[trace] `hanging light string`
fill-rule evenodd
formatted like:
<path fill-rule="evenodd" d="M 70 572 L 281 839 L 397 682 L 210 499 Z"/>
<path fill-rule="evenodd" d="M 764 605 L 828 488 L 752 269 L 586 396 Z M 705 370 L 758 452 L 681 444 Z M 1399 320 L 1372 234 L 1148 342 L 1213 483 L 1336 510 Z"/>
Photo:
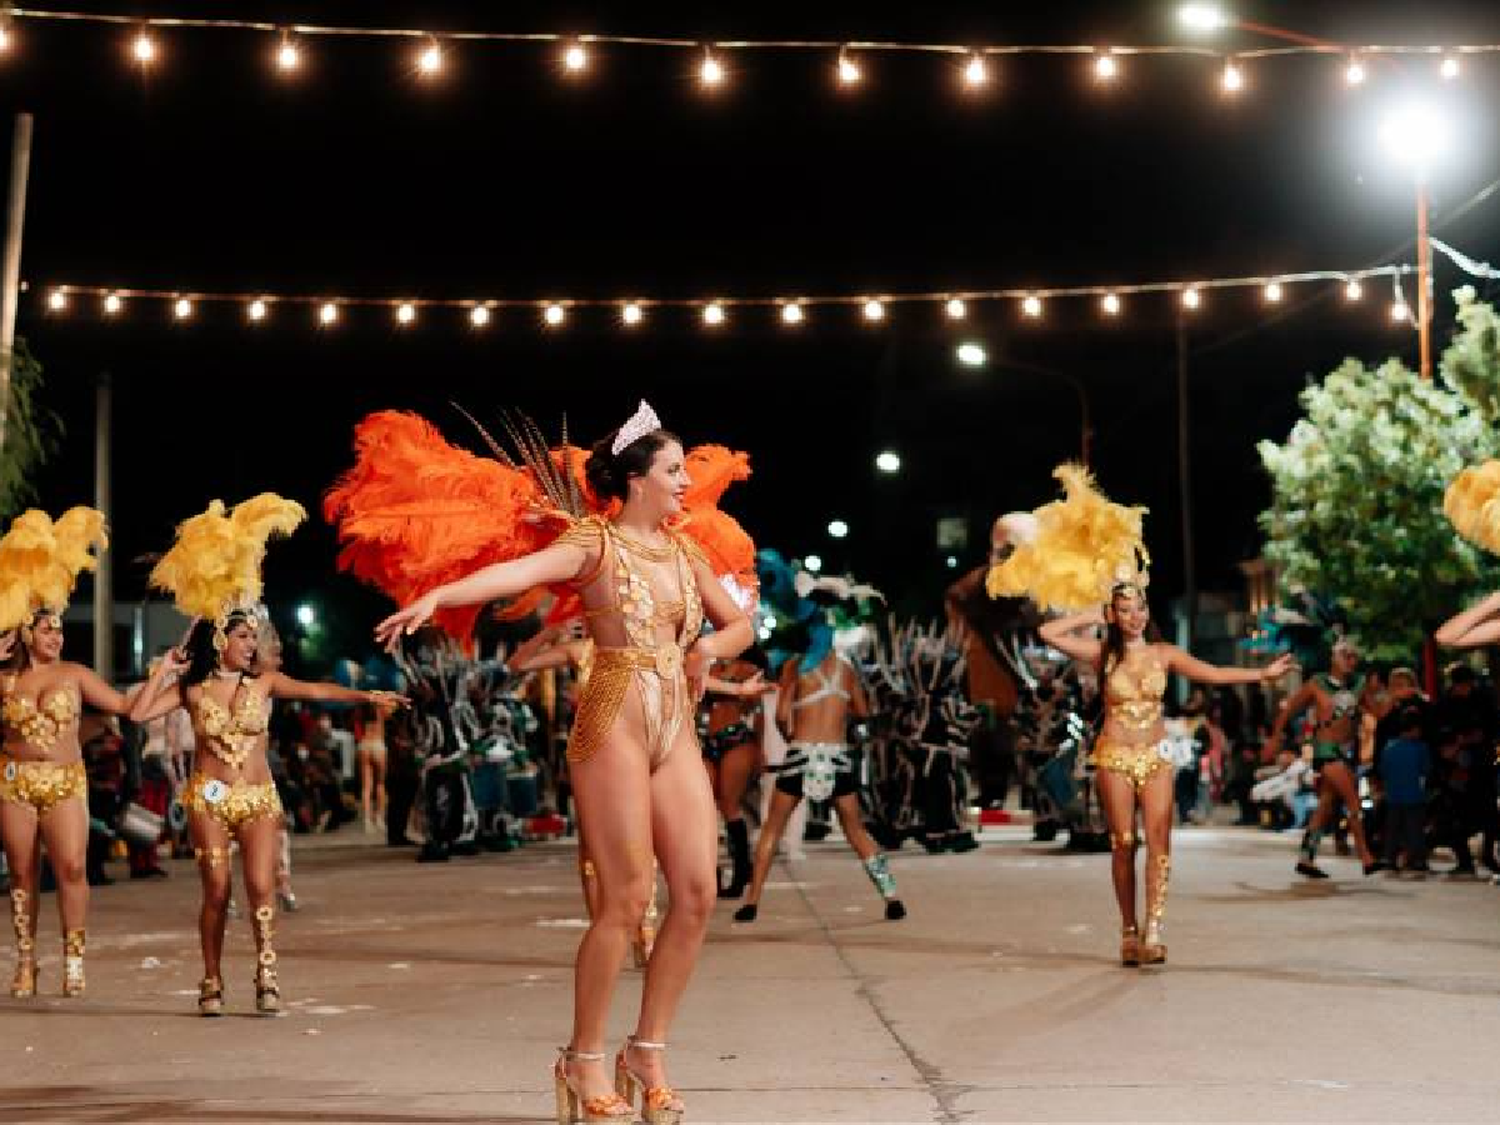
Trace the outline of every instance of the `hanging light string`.
<path fill-rule="evenodd" d="M 711 85 L 723 80 L 722 68 L 715 54 L 766 51 L 828 53 L 835 57 L 840 80 L 845 86 L 861 81 L 856 56 L 901 53 L 939 55 L 970 59 L 963 76 L 970 85 L 981 86 L 989 79 L 982 61 L 988 57 L 1031 55 L 1087 56 L 1093 59 L 1097 79 L 1111 82 L 1118 74 L 1117 59 L 1132 56 L 1176 56 L 1238 61 L 1294 56 L 1336 56 L 1346 64 L 1346 79 L 1351 86 L 1364 82 L 1364 60 L 1376 57 L 1428 56 L 1439 61 L 1443 78 L 1458 77 L 1460 57 L 1500 53 L 1500 44 L 1423 45 L 1415 44 L 1350 45 L 1313 41 L 1234 50 L 1191 44 L 1123 45 L 1097 44 L 956 44 L 866 40 L 796 39 L 709 39 L 585 33 L 490 31 L 354 26 L 190 16 L 140 16 L 76 11 L 43 10 L 0 4 L 0 51 L 10 47 L 9 26 L 24 19 L 128 27 L 137 31 L 130 50 L 137 63 L 148 65 L 158 62 L 156 46 L 148 33 L 153 30 L 253 31 L 281 38 L 279 65 L 286 71 L 298 66 L 294 38 L 331 38 L 410 39 L 426 45 L 420 70 L 432 72 L 440 68 L 441 44 L 452 42 L 540 44 L 565 47 L 565 70 L 585 70 L 591 45 L 671 49 L 704 55 L 703 78 Z M 1238 90 L 1238 78 L 1226 84 Z"/>
<path fill-rule="evenodd" d="M 1013 303 L 1025 319 L 1040 320 L 1049 301 L 1065 299 L 1093 299 L 1101 317 L 1122 317 L 1127 297 L 1172 294 L 1189 312 L 1201 308 L 1209 292 L 1236 289 L 1259 289 L 1265 304 L 1280 304 L 1289 286 L 1338 282 L 1348 303 L 1360 301 L 1370 278 L 1389 278 L 1397 296 L 1391 317 L 1402 320 L 1406 314 L 1399 281 L 1416 270 L 1411 264 L 1398 263 L 1351 270 L 1322 270 L 1270 275 L 1141 282 L 1126 284 L 872 293 L 694 298 L 483 298 L 404 298 L 211 291 L 60 283 L 40 287 L 48 314 L 65 315 L 81 300 L 93 299 L 106 319 L 117 318 L 131 302 L 164 303 L 176 320 L 190 320 L 198 305 L 240 305 L 251 323 L 267 321 L 274 309 L 284 306 L 315 308 L 318 322 L 331 327 L 339 322 L 345 310 L 372 308 L 393 311 L 397 325 L 411 325 L 422 311 L 453 310 L 467 313 L 474 327 L 487 327 L 497 311 L 521 309 L 537 314 L 549 327 L 561 327 L 575 310 L 612 309 L 627 328 L 642 324 L 650 311 L 670 309 L 695 311 L 708 328 L 723 325 L 735 310 L 776 310 L 784 325 L 801 326 L 817 308 L 856 308 L 866 323 L 883 323 L 892 306 L 941 306 L 948 320 L 966 320 L 975 305 Z"/>

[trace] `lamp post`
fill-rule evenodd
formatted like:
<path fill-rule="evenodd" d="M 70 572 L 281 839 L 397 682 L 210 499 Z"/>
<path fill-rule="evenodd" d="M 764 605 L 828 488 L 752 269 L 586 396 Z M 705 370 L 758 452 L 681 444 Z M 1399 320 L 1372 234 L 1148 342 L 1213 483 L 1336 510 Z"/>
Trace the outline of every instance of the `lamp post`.
<path fill-rule="evenodd" d="M 1387 151 L 1396 159 L 1411 169 L 1415 185 L 1417 245 L 1417 325 L 1419 336 L 1419 367 L 1422 378 L 1429 381 L 1432 377 L 1431 327 L 1432 311 L 1432 263 L 1429 230 L 1429 204 L 1428 181 L 1432 163 L 1449 147 L 1450 131 L 1446 119 L 1431 104 L 1411 103 L 1396 109 L 1381 125 L 1380 138 Z"/>

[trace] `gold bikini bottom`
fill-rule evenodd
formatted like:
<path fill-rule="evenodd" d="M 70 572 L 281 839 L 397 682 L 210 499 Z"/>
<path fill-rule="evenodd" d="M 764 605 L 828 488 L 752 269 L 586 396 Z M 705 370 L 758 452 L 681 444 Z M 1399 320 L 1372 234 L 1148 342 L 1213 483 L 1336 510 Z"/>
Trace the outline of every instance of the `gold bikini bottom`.
<path fill-rule="evenodd" d="M 584 762 L 598 750 L 615 723 L 631 682 L 637 684 L 645 717 L 645 739 L 653 772 L 663 761 L 681 727 L 687 699 L 682 650 L 670 642 L 658 648 L 619 648 L 595 647 L 591 668 L 579 701 L 567 753 L 569 763 Z"/>
<path fill-rule="evenodd" d="M 184 806 L 193 812 L 206 812 L 231 832 L 252 821 L 266 817 L 279 817 L 283 815 L 283 808 L 273 782 L 253 784 L 240 779 L 230 782 L 195 773 L 189 780 L 183 798 Z"/>
<path fill-rule="evenodd" d="M 1119 743 L 1100 738 L 1096 743 L 1089 761 L 1098 769 L 1127 777 L 1138 792 L 1160 771 L 1172 767 L 1171 757 L 1166 756 L 1166 741 L 1144 743 Z"/>
<path fill-rule="evenodd" d="M 39 814 L 44 814 L 62 802 L 74 797 L 87 799 L 87 777 L 82 761 L 60 763 L 44 760 L 26 760 L 0 755 L 0 799 L 31 807 Z"/>

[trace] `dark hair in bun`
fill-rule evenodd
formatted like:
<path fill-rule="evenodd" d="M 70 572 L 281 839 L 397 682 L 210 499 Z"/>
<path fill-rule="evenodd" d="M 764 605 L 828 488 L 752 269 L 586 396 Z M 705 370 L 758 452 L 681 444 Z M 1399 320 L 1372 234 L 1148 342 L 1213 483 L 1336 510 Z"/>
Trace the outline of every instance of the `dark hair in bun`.
<path fill-rule="evenodd" d="M 682 444 L 677 436 L 666 429 L 658 429 L 642 436 L 615 454 L 611 453 L 611 447 L 619 430 L 615 429 L 595 443 L 585 465 L 585 474 L 588 485 L 599 500 L 617 499 L 624 501 L 628 495 L 629 479 L 648 474 L 655 454 L 670 443 Z"/>

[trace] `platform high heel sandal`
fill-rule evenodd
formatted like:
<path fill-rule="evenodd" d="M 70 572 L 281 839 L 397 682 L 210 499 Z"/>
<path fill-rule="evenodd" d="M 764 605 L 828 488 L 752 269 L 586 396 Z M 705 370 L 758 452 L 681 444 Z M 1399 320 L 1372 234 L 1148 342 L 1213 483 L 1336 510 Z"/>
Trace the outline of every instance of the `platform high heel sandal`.
<path fill-rule="evenodd" d="M 20 999 L 35 997 L 38 973 L 34 939 L 31 928 L 32 918 L 29 908 L 29 896 L 27 891 L 17 888 L 10 892 L 13 926 L 15 937 L 16 954 L 15 969 L 11 989 L 12 997 Z"/>
<path fill-rule="evenodd" d="M 641 1040 L 632 1035 L 618 1054 L 616 1064 L 617 1085 L 629 1105 L 639 1097 L 641 1119 L 648 1125 L 679 1125 L 685 1113 L 685 1105 L 671 1086 L 651 1086 L 630 1066 L 628 1055 L 631 1050 L 654 1051 L 666 1051 L 666 1044 Z"/>
<path fill-rule="evenodd" d="M 86 945 L 86 932 L 82 928 L 66 931 L 64 938 L 64 974 L 62 996 L 69 998 L 76 998 L 84 995 L 86 988 L 84 961 Z"/>
<path fill-rule="evenodd" d="M 1140 935 L 1136 925 L 1131 924 L 1123 927 L 1122 931 L 1120 957 L 1122 965 L 1128 967 L 1138 967 L 1141 962 Z"/>
<path fill-rule="evenodd" d="M 197 1003 L 200 1016 L 207 1017 L 220 1017 L 223 1012 L 223 987 L 221 979 L 217 977 L 206 977 L 200 982 L 199 993 Z"/>
<path fill-rule="evenodd" d="M 576 1122 L 635 1122 L 635 1114 L 623 1095 L 617 1090 L 604 1095 L 586 1098 L 582 1096 L 574 1080 L 567 1072 L 568 1061 L 603 1062 L 606 1058 L 604 1053 L 586 1053 L 560 1047 L 558 1058 L 553 1070 L 556 1094 L 558 1125 L 572 1125 Z"/>

